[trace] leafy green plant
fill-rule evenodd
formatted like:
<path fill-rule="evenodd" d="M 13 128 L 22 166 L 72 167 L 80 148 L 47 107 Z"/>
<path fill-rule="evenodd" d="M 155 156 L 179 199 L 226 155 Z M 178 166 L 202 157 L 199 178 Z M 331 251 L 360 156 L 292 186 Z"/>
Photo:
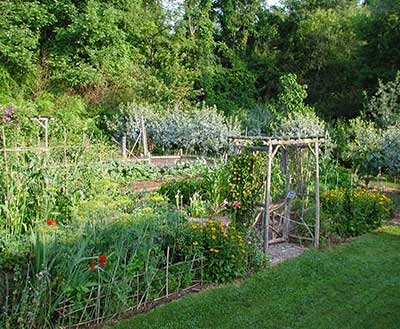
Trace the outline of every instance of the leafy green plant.
<path fill-rule="evenodd" d="M 335 236 L 340 239 L 359 235 L 368 232 L 381 226 L 391 215 L 393 205 L 390 199 L 383 194 L 375 190 L 370 190 L 362 188 L 350 189 L 329 190 L 321 194 L 322 216 L 322 232 L 326 237 Z"/>
<path fill-rule="evenodd" d="M 248 271 L 246 254 L 248 251 L 243 235 L 237 231 L 234 226 L 218 221 L 210 220 L 202 224 L 193 223 L 185 225 L 182 230 L 176 238 L 177 250 L 185 255 L 190 255 L 196 253 L 202 254 L 205 258 L 205 266 L 204 273 L 205 279 L 211 282 L 227 282 L 244 275 Z"/>
<path fill-rule="evenodd" d="M 184 205 L 189 204 L 191 198 L 195 193 L 199 193 L 201 196 L 204 192 L 203 183 L 203 179 L 184 179 L 180 180 L 162 183 L 160 190 L 159 190 L 161 194 L 166 196 L 172 203 L 175 203 L 175 196 L 179 193 L 182 197 L 182 201 Z"/>

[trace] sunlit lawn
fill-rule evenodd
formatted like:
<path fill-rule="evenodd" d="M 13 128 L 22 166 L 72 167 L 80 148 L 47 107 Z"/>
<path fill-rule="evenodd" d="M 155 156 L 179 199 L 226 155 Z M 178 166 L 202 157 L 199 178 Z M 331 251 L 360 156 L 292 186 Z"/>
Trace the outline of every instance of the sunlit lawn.
<path fill-rule="evenodd" d="M 243 282 L 240 286 L 232 286 L 213 289 L 161 306 L 150 312 L 119 323 L 112 329 L 133 328 L 172 328 L 176 329 L 199 328 L 337 328 L 400 328 L 400 227 L 385 227 L 375 233 L 365 235 L 335 249 L 320 251 L 309 251 L 300 257 L 264 271 Z"/>

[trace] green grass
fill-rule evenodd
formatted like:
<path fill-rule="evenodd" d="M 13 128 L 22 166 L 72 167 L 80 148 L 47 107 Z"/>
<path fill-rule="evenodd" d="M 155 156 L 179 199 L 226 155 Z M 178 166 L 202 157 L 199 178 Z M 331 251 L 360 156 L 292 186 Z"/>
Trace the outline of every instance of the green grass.
<path fill-rule="evenodd" d="M 400 227 L 385 227 L 377 232 L 365 235 L 335 249 L 319 251 L 311 250 L 300 257 L 286 262 L 273 268 L 267 269 L 243 282 L 240 286 L 232 286 L 213 289 L 161 306 L 150 312 L 119 323 L 109 328 L 117 329 L 132 328 L 162 328 L 166 329 L 209 328 L 329 328 L 400 328 Z"/>

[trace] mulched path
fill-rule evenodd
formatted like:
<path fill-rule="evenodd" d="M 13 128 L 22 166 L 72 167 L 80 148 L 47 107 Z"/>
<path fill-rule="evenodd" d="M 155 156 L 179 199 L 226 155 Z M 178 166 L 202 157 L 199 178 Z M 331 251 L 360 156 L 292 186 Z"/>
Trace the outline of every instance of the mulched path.
<path fill-rule="evenodd" d="M 156 181 L 142 181 L 130 183 L 129 186 L 134 190 L 138 192 L 144 192 L 157 191 L 160 187 L 162 183 L 162 181 L 158 180 Z"/>
<path fill-rule="evenodd" d="M 392 219 L 387 222 L 388 225 L 400 225 L 400 208 L 398 208 L 397 212 L 397 216 L 396 214 L 395 218 Z"/>
<path fill-rule="evenodd" d="M 271 265 L 275 265 L 280 263 L 288 259 L 293 258 L 299 256 L 304 253 L 307 249 L 307 248 L 295 243 L 280 243 L 278 244 L 274 244 L 269 246 L 269 250 L 268 253 L 270 257 L 270 261 Z"/>

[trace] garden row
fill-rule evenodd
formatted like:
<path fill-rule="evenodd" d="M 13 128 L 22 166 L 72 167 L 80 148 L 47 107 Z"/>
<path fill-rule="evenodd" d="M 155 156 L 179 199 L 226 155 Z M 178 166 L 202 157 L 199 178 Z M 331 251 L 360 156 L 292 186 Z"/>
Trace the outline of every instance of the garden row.
<path fill-rule="evenodd" d="M 122 312 L 143 307 L 154 301 L 197 283 L 212 282 L 226 282 L 265 267 L 268 261 L 261 252 L 252 227 L 255 206 L 263 197 L 265 154 L 245 154 L 233 157 L 225 164 L 215 164 L 211 169 L 204 162 L 177 168 L 155 169 L 149 166 L 121 162 L 89 167 L 90 153 L 79 155 L 79 161 L 71 167 L 55 166 L 47 157 L 30 154 L 13 162 L 1 175 L 2 192 L 0 256 L 0 288 L 1 323 L 4 327 L 41 328 L 101 322 Z M 322 200 L 322 239 L 340 239 L 360 234 L 378 227 L 391 213 L 391 201 L 379 192 L 352 187 L 351 175 L 345 170 L 336 170 L 336 164 L 324 158 L 321 164 Z M 187 178 L 163 183 L 159 193 L 136 193 L 129 188 L 129 181 L 148 178 L 149 172 L 162 173 L 186 174 Z M 273 200 L 278 200 L 285 194 L 284 181 L 279 162 L 275 162 L 273 168 Z"/>

